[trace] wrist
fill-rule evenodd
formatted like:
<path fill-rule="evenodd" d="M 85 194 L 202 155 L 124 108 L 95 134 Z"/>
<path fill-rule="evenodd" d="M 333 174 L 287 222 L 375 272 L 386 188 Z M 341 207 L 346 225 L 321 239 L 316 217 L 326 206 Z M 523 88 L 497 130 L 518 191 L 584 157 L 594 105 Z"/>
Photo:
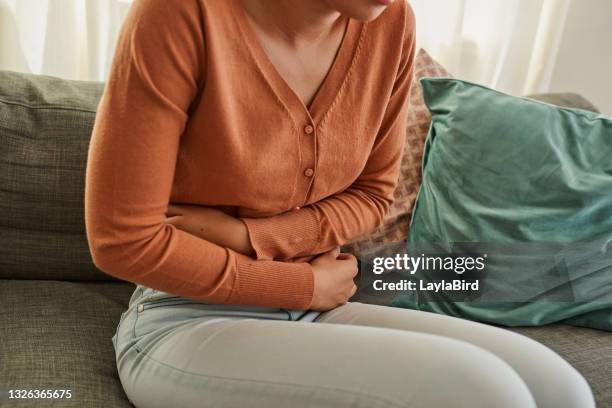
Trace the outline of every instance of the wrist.
<path fill-rule="evenodd" d="M 269 260 L 276 259 L 285 260 L 315 253 L 320 239 L 320 223 L 313 209 L 306 207 L 298 210 L 289 211 L 274 216 L 258 218 L 241 218 L 247 228 L 251 246 L 258 260 Z"/>
<path fill-rule="evenodd" d="M 232 234 L 235 238 L 236 251 L 248 256 L 253 257 L 255 256 L 255 251 L 251 243 L 247 226 L 240 218 L 235 218 L 236 222 L 234 224 L 234 233 Z"/>
<path fill-rule="evenodd" d="M 235 262 L 240 286 L 246 293 L 241 294 L 241 304 L 261 305 L 299 310 L 307 310 L 312 301 L 314 294 L 314 275 L 310 263 L 290 263 L 274 261 L 259 261 L 235 252 Z M 232 302 L 231 298 L 228 303 Z"/>

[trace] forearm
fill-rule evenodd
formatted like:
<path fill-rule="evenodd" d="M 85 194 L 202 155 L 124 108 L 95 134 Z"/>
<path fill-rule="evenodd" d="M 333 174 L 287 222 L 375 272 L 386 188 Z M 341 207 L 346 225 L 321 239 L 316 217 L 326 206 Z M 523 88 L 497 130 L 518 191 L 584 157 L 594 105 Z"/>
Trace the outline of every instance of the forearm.
<path fill-rule="evenodd" d="M 241 219 L 234 217 L 216 209 L 204 206 L 171 204 L 168 207 L 166 223 L 171 224 L 182 230 L 205 240 L 234 251 L 251 257 L 256 256 L 255 251 L 250 241 L 247 226 Z M 297 262 L 308 262 L 314 259 L 317 254 L 313 252 L 286 259 L 284 261 Z"/>
<path fill-rule="evenodd" d="M 255 252 L 257 259 L 289 259 L 301 256 L 320 254 L 374 230 L 382 221 L 392 201 L 392 194 L 395 184 L 391 182 L 377 194 L 361 190 L 355 186 L 335 195 L 297 210 L 265 218 L 247 218 L 243 220 L 247 226 L 251 245 Z M 382 178 L 376 182 L 381 186 L 385 183 Z"/>
<path fill-rule="evenodd" d="M 171 224 L 182 230 L 223 247 L 231 249 L 239 253 L 249 256 L 254 256 L 254 251 L 249 240 L 246 225 L 239 219 L 231 216 L 218 209 L 196 205 L 170 204 L 166 213 L 166 223 Z"/>

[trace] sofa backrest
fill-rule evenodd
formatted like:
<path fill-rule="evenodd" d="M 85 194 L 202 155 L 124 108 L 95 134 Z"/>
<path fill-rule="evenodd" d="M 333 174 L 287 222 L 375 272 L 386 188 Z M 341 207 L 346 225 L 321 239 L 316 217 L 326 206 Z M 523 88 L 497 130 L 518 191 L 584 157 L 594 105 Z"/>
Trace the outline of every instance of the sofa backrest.
<path fill-rule="evenodd" d="M 98 270 L 93 264 L 87 243 L 84 220 L 84 180 L 88 149 L 95 113 L 105 84 L 98 82 L 70 81 L 46 76 L 0 71 L 0 278 L 75 280 L 117 280 Z M 591 110 L 597 110 L 590 102 L 576 94 L 531 95 L 548 103 Z"/>
<path fill-rule="evenodd" d="M 86 238 L 84 219 L 84 179 L 89 142 L 96 110 L 103 88 L 103 83 L 64 80 L 52 77 L 0 71 L 0 278 L 74 280 L 116 280 L 96 269 L 91 259 Z"/>

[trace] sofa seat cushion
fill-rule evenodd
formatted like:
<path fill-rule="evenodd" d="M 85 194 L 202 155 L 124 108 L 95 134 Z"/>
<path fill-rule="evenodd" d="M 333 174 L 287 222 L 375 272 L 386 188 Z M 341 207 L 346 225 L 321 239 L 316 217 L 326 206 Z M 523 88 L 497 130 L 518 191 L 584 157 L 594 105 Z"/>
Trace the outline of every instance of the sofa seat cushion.
<path fill-rule="evenodd" d="M 75 407 L 130 407 L 117 374 L 114 350 L 111 339 L 114 334 L 122 312 L 126 309 L 130 297 L 135 288 L 134 284 L 118 282 L 84 282 L 21 280 L 0 280 L 0 297 L 3 301 L 0 317 L 0 326 L 2 330 L 2 341 L 0 345 L 0 390 L 17 389 L 72 389 L 73 398 L 52 406 Z M 50 402 L 36 401 L 36 406 L 51 406 Z"/>
<path fill-rule="evenodd" d="M 76 282 L 21 280 L 0 280 L 0 296 L 5 302 L 0 315 L 0 326 L 3 330 L 0 352 L 2 363 L 0 374 L 0 389 L 21 388 L 54 388 L 69 387 L 73 389 L 74 399 L 60 406 L 73 407 L 131 407 L 117 375 L 116 364 L 111 340 L 122 313 L 127 307 L 129 299 L 135 288 L 133 284 L 117 282 Z M 509 329 L 539 341 L 557 352 L 583 374 L 593 389 L 598 405 L 602 407 L 612 406 L 612 334 L 602 331 L 556 324 L 538 327 L 517 327 Z M 52 405 L 41 402 L 35 406 Z"/>

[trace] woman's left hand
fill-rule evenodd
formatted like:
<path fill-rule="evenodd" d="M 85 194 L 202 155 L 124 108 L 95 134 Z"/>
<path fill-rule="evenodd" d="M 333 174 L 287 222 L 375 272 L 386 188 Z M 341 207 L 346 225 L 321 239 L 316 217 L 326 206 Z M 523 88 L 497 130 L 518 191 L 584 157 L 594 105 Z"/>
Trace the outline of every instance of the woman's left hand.
<path fill-rule="evenodd" d="M 245 224 L 239 219 L 231 216 L 220 210 L 213 208 L 195 205 L 179 204 L 169 204 L 166 214 L 166 223 L 171 224 L 180 229 L 191 234 L 223 247 L 229 248 L 237 252 L 250 256 L 254 256 L 255 254 L 248 235 L 248 230 Z"/>

